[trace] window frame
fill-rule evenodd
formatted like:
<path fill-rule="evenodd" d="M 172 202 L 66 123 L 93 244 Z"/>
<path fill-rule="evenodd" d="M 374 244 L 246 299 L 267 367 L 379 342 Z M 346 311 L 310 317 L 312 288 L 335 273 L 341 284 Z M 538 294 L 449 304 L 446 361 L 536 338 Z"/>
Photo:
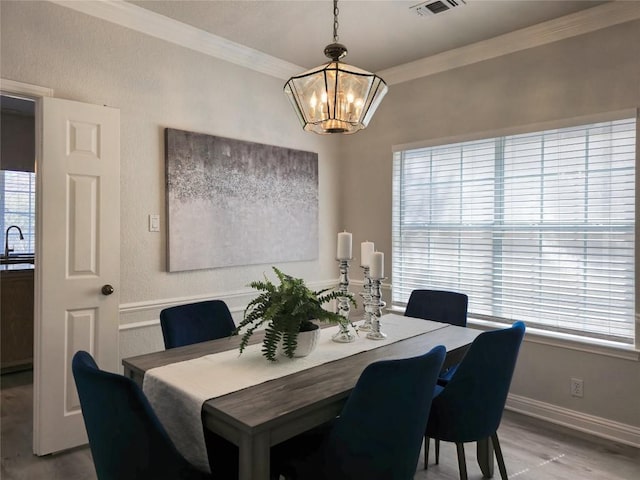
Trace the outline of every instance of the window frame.
<path fill-rule="evenodd" d="M 635 161 L 636 168 L 635 183 L 636 190 L 635 206 L 634 279 L 635 300 L 634 304 L 635 316 L 633 344 L 629 344 L 536 328 L 528 328 L 528 337 L 533 341 L 540 343 L 628 359 L 640 360 L 640 316 L 639 311 L 640 297 L 639 293 L 640 263 L 638 259 L 640 224 L 640 196 L 638 192 L 640 173 L 639 169 L 640 151 L 640 117 L 638 109 L 626 109 L 617 111 L 576 117 L 553 121 L 530 124 L 513 127 L 454 136 L 417 142 L 394 145 L 392 149 L 393 154 L 409 150 L 446 145 L 464 142 L 485 140 L 497 137 L 504 137 L 522 134 L 529 134 L 554 129 L 559 129 L 628 118 L 636 118 L 636 138 Z M 504 323 L 493 321 L 489 318 L 475 317 L 470 311 L 469 318 L 469 324 L 477 328 L 486 329 L 504 327 Z M 390 308 L 395 311 L 403 311 L 404 305 L 397 303 Z"/>

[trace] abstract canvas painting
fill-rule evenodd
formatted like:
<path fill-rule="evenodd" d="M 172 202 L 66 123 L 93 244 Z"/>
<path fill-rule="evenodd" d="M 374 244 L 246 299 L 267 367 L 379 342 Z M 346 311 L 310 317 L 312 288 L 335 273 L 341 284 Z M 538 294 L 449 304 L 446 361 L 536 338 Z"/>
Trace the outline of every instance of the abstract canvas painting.
<path fill-rule="evenodd" d="M 244 265 L 310 260 L 318 258 L 318 155 L 315 153 L 167 128 L 165 134 L 168 234 L 168 252 L 167 265 L 170 272 Z"/>

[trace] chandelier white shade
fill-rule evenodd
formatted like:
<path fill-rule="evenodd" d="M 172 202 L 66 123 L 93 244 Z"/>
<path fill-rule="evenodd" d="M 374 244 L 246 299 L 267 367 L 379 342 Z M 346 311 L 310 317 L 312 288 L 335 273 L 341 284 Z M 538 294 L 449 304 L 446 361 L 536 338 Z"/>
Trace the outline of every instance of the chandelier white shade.
<path fill-rule="evenodd" d="M 296 112 L 304 130 L 322 134 L 341 133 L 350 134 L 366 128 L 388 89 L 386 83 L 377 75 L 339 61 L 348 53 L 344 45 L 337 43 L 337 0 L 334 0 L 334 42 L 326 47 L 324 54 L 332 60 L 328 63 L 314 68 L 290 78 L 285 85 L 284 90 Z"/>

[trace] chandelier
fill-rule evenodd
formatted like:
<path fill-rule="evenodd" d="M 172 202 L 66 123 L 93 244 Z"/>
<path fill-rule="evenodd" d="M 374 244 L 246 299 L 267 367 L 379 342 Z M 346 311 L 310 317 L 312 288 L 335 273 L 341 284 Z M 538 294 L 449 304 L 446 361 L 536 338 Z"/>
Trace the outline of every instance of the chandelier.
<path fill-rule="evenodd" d="M 341 133 L 350 134 L 366 128 L 388 89 L 386 83 L 377 75 L 339 61 L 347 55 L 347 48 L 338 42 L 338 11 L 337 0 L 334 1 L 333 43 L 325 46 L 324 55 L 331 59 L 329 63 L 319 66 L 290 78 L 285 85 L 284 90 L 292 104 L 305 130 L 321 134 Z"/>

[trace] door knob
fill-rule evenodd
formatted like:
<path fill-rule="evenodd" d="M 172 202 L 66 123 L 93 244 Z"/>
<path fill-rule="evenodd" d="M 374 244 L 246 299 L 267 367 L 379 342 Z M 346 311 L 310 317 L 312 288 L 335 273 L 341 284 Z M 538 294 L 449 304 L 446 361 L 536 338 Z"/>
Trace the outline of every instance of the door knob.
<path fill-rule="evenodd" d="M 107 296 L 108 295 L 112 295 L 110 294 L 114 293 L 114 289 L 112 285 L 107 284 L 103 286 L 101 290 L 102 294 Z"/>

